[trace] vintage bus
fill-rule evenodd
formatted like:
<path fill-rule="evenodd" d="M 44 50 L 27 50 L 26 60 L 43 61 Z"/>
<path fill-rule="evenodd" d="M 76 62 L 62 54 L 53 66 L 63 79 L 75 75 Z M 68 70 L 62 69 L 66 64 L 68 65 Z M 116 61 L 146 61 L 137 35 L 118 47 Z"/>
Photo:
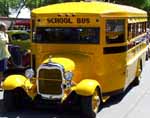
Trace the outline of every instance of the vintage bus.
<path fill-rule="evenodd" d="M 50 5 L 39 8 L 33 10 L 31 16 L 32 40 L 31 48 L 32 56 L 32 69 L 28 69 L 25 71 L 25 75 L 12 74 L 6 77 L 3 83 L 5 107 L 10 106 L 10 101 L 15 100 L 10 98 L 9 94 L 13 94 L 15 90 L 19 88 L 21 92 L 24 91 L 33 101 L 37 98 L 41 100 L 46 99 L 54 103 L 71 104 L 71 105 L 78 104 L 81 108 L 82 113 L 88 117 L 95 117 L 102 103 L 106 101 L 108 97 L 124 92 L 129 85 L 133 82 L 135 84 L 139 84 L 139 77 L 145 62 L 147 49 L 145 36 L 146 34 L 147 12 L 133 7 L 105 2 L 92 2 L 72 2 Z M 18 105 L 13 102 L 13 107 Z"/>

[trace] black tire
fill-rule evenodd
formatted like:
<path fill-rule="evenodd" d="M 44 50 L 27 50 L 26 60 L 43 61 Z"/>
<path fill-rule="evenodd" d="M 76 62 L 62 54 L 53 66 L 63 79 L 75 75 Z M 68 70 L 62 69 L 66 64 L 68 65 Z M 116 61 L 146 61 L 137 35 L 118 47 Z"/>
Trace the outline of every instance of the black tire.
<path fill-rule="evenodd" d="M 14 111 L 19 109 L 25 107 L 29 106 L 31 102 L 31 97 L 30 99 L 22 88 L 17 88 L 13 90 L 5 90 L 4 93 L 4 107 L 5 111 Z"/>
<path fill-rule="evenodd" d="M 150 58 L 150 49 L 148 47 L 148 58 Z"/>
<path fill-rule="evenodd" d="M 135 77 L 135 78 L 132 83 L 133 85 L 134 86 L 138 86 L 140 83 L 139 77 Z"/>
<path fill-rule="evenodd" d="M 136 86 L 140 84 L 140 79 L 139 79 L 142 71 L 143 69 L 142 65 L 142 61 L 141 60 L 139 64 L 138 62 L 137 68 L 137 72 L 138 74 L 137 75 L 139 76 L 136 76 L 132 83 L 133 86 Z"/>
<path fill-rule="evenodd" d="M 147 50 L 146 55 L 146 61 L 148 61 L 149 57 L 149 52 Z"/>
<path fill-rule="evenodd" d="M 100 103 L 97 107 L 98 107 L 98 110 L 96 112 L 93 110 L 92 103 L 92 97 L 94 96 L 81 96 L 81 105 L 82 117 L 87 118 L 95 118 L 97 113 L 98 112 L 101 105 Z M 98 96 L 101 104 L 102 101 L 100 95 Z M 96 90 L 97 92 L 97 89 Z"/>
<path fill-rule="evenodd" d="M 14 104 L 15 98 L 13 91 L 13 90 L 10 91 L 6 90 L 4 91 L 4 95 L 3 106 L 5 111 L 13 111 L 17 108 L 15 108 L 15 102 Z"/>

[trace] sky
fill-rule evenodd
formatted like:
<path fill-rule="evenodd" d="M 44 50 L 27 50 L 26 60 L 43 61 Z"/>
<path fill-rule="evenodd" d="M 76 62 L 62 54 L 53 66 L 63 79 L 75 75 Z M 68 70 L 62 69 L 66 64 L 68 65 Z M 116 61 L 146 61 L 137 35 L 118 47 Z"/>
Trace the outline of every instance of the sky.
<path fill-rule="evenodd" d="M 19 18 L 30 18 L 30 10 L 27 8 L 23 8 L 20 13 L 18 17 Z M 11 14 L 10 13 L 9 17 L 14 18 L 16 18 L 16 16 L 18 12 L 15 10 L 10 10 Z"/>

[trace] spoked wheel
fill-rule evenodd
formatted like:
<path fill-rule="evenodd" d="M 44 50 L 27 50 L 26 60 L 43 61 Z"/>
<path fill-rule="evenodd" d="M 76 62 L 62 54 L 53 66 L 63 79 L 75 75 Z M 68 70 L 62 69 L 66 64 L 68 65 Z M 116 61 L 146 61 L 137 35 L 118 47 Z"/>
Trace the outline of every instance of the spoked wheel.
<path fill-rule="evenodd" d="M 100 104 L 101 106 L 101 100 L 102 102 L 100 95 L 99 96 L 99 91 L 97 88 L 92 96 L 82 96 L 81 99 L 81 105 L 82 115 L 83 113 L 84 117 L 89 118 L 95 118 L 97 113 L 99 110 Z"/>
<path fill-rule="evenodd" d="M 101 101 L 101 99 L 100 99 L 98 91 L 96 90 L 93 95 L 92 98 L 92 111 L 96 114 L 98 112 Z"/>

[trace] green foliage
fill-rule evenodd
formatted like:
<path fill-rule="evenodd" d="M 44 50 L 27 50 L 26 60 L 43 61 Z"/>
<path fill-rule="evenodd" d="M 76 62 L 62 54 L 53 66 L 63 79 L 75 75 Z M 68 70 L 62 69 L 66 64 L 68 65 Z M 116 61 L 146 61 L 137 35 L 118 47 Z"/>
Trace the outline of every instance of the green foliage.
<path fill-rule="evenodd" d="M 32 10 L 34 8 L 40 7 L 45 5 L 57 3 L 59 1 L 57 0 L 26 0 L 29 2 L 26 2 L 26 7 L 27 7 Z"/>
<path fill-rule="evenodd" d="M 0 6 L 1 10 L 0 11 L 0 15 L 3 16 L 6 14 L 8 14 L 8 12 L 7 8 L 9 7 L 7 3 L 2 0 L 0 0 Z"/>
<path fill-rule="evenodd" d="M 107 1 L 120 4 L 132 6 L 138 8 L 143 9 L 147 11 L 150 11 L 150 0 L 101 0 L 104 1 L 109 2 Z"/>
<path fill-rule="evenodd" d="M 79 1 L 81 0 L 27 0 L 30 1 L 26 4 L 26 8 L 27 7 L 32 10 L 34 8 L 35 8 L 47 5 L 52 4 L 64 2 L 70 2 L 74 1 L 72 2 Z"/>
<path fill-rule="evenodd" d="M 143 9 L 149 12 L 150 12 L 150 0 L 145 0 L 145 3 Z"/>
<path fill-rule="evenodd" d="M 117 0 L 121 2 L 122 2 L 127 5 L 133 5 L 131 6 L 139 7 L 143 6 L 145 1 L 141 0 Z"/>
<path fill-rule="evenodd" d="M 110 0 L 108 1 L 113 2 L 125 5 L 133 6 L 137 8 L 143 9 L 143 10 L 147 11 L 149 18 L 149 22 L 150 20 L 150 0 Z M 106 1 L 108 0 L 103 0 Z"/>
<path fill-rule="evenodd" d="M 8 16 L 9 14 L 9 8 L 18 9 L 22 0 L 0 0 L 0 9 L 1 7 L 0 14 L 2 16 Z"/>

